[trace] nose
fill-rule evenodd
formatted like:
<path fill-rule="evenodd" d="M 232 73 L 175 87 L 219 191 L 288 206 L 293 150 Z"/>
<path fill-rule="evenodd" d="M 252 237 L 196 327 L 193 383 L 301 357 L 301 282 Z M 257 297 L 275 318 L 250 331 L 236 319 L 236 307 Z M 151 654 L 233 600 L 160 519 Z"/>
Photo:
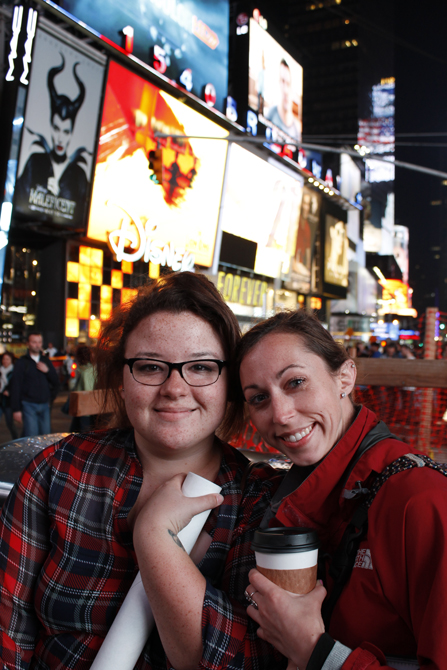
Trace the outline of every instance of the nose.
<path fill-rule="evenodd" d="M 188 392 L 188 386 L 178 370 L 173 369 L 170 375 L 166 380 L 160 387 L 160 393 L 165 396 L 172 397 L 176 397 L 184 395 Z"/>
<path fill-rule="evenodd" d="M 271 398 L 271 402 L 272 418 L 273 422 L 278 425 L 285 426 L 292 419 L 294 412 L 293 400 L 283 395 L 279 396 L 273 395 Z"/>

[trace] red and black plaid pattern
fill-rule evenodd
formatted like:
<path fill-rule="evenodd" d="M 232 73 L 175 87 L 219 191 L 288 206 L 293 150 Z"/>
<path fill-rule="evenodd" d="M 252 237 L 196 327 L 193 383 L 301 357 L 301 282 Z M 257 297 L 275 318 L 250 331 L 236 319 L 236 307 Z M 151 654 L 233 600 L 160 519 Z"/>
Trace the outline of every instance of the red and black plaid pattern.
<path fill-rule="evenodd" d="M 56 670 L 89 668 L 138 570 L 127 517 L 137 498 L 142 482 L 142 469 L 135 451 L 133 432 L 116 430 L 71 436 L 45 449 L 27 466 L 4 506 L 0 522 L 0 657 L 7 670 Z M 247 459 L 227 445 L 223 445 L 224 455 L 217 482 L 223 487 L 224 503 L 208 518 L 207 529 L 214 540 L 199 567 L 208 583 L 203 612 L 204 655 L 200 667 L 208 670 L 253 668 L 264 669 L 286 667 L 286 661 L 256 636 L 256 626 L 247 616 L 243 592 L 248 583 L 248 572 L 254 565 L 254 556 L 250 548 L 252 536 L 279 482 L 279 477 L 269 466 L 259 465 L 251 472 L 242 495 L 239 484 Z M 137 663 L 138 670 L 165 670 L 169 666 L 155 629 Z"/>

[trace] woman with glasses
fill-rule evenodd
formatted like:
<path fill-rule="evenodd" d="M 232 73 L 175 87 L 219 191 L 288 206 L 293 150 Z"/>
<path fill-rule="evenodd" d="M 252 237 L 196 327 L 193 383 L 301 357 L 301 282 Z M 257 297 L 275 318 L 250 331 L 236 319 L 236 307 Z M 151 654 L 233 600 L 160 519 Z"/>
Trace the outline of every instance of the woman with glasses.
<path fill-rule="evenodd" d="M 7 670 L 29 668 L 82 670 L 90 667 L 139 569 L 157 623 L 135 667 L 140 670 L 206 668 L 282 668 L 286 659 L 256 636 L 256 625 L 247 617 L 244 591 L 248 584 L 248 572 L 255 564 L 250 541 L 279 480 L 269 466 L 260 465 L 247 472 L 247 458 L 217 437 L 228 438 L 238 426 L 241 408 L 230 397 L 228 378 L 229 359 L 240 337 L 237 320 L 206 276 L 190 273 L 172 274 L 144 289 L 133 302 L 120 308 L 102 330 L 96 353 L 98 388 L 106 389 L 105 407 L 114 407 L 112 429 L 73 435 L 42 451 L 26 469 L 4 506 L 0 527 L 0 657 Z M 196 513 L 214 508 L 190 557 L 183 548 L 177 534 Z M 180 487 L 188 470 L 219 484 L 222 493 L 196 498 L 184 498 Z"/>

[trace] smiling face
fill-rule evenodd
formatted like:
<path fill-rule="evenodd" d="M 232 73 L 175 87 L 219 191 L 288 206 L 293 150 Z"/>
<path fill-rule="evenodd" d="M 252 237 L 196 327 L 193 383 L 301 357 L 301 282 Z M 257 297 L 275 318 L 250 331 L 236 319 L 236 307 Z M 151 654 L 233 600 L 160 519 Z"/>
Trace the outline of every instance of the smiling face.
<path fill-rule="evenodd" d="M 283 453 L 299 466 L 311 465 L 318 462 L 326 455 L 345 432 L 354 419 L 354 408 L 348 396 L 355 384 L 355 369 L 350 361 L 346 361 L 335 375 L 329 371 L 323 359 L 308 350 L 301 336 L 289 333 L 278 332 L 266 335 L 251 349 L 242 361 L 240 373 L 242 387 L 252 421 L 264 440 L 270 445 Z M 347 394 L 342 398 L 341 393 Z"/>
<path fill-rule="evenodd" d="M 160 386 L 145 386 L 134 380 L 126 364 L 123 371 L 123 396 L 128 417 L 134 428 L 137 448 L 148 454 L 155 454 L 163 458 L 181 458 L 212 447 L 215 431 L 224 418 L 227 400 L 227 373 L 224 367 L 216 383 L 202 387 L 191 387 L 184 381 L 177 370 L 173 370 L 169 378 Z M 221 341 L 209 323 L 189 312 L 174 313 L 168 312 L 158 312 L 143 319 L 129 335 L 125 349 L 125 358 L 153 358 L 173 363 L 199 359 L 213 359 L 224 360 L 225 356 Z"/>

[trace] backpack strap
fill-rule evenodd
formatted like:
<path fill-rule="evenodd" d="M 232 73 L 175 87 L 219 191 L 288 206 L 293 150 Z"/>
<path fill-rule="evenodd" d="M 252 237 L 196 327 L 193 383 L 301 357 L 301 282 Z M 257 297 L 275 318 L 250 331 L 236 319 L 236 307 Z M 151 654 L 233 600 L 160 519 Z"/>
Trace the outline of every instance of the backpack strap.
<path fill-rule="evenodd" d="M 367 495 L 355 511 L 351 520 L 346 528 L 339 545 L 332 558 L 329 570 L 330 575 L 334 581 L 334 585 L 330 595 L 323 604 L 322 613 L 326 629 L 328 628 L 333 610 L 340 595 L 351 574 L 355 561 L 360 543 L 367 532 L 368 524 L 368 511 L 376 495 L 385 482 L 393 475 L 412 468 L 428 466 L 447 477 L 447 464 L 434 461 L 426 455 L 418 455 L 409 453 L 398 458 L 387 466 L 374 481 L 370 489 L 357 489 L 367 493 Z"/>

